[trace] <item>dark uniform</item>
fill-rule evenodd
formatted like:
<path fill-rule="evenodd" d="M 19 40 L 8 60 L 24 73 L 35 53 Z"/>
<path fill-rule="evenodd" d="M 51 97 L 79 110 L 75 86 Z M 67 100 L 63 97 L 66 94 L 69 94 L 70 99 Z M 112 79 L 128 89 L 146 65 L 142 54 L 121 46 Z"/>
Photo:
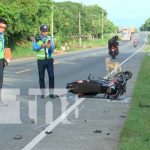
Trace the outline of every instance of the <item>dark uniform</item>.
<path fill-rule="evenodd" d="M 55 95 L 53 94 L 54 86 L 54 67 L 53 63 L 54 61 L 52 57 L 52 54 L 55 48 L 55 46 L 52 37 L 46 34 L 44 35 L 43 36 L 42 32 L 47 33 L 48 31 L 48 27 L 47 25 L 43 25 L 40 27 L 41 33 L 41 35 L 37 36 L 34 41 L 33 44 L 33 50 L 36 51 L 37 55 L 38 75 L 39 73 L 39 83 L 41 91 L 41 98 L 44 98 L 45 92 L 45 71 L 46 69 L 48 74 L 49 80 L 49 89 L 50 95 L 48 95 L 52 98 L 55 98 Z M 45 45 L 50 45 L 50 47 L 49 47 Z"/>

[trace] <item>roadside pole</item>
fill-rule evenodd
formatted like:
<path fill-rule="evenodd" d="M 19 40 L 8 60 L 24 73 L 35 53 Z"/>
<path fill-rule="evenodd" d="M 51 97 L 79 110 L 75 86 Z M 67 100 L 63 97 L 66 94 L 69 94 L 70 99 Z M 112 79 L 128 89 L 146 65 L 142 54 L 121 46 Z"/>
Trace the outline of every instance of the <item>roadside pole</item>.
<path fill-rule="evenodd" d="M 79 10 L 79 46 L 81 46 L 81 12 Z"/>

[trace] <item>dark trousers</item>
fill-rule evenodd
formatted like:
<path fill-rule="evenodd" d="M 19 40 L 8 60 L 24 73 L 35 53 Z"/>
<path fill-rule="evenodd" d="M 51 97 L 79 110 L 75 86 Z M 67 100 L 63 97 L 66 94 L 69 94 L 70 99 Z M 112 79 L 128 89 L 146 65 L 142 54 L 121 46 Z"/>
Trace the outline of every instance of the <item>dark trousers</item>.
<path fill-rule="evenodd" d="M 49 81 L 49 89 L 51 93 L 53 93 L 54 87 L 54 67 L 53 63 L 54 61 L 52 57 L 51 59 L 39 60 L 37 61 L 38 69 L 39 79 L 39 83 L 42 94 L 46 93 L 45 92 L 45 70 L 47 70 Z"/>
<path fill-rule="evenodd" d="M 0 102 L 1 100 L 1 92 L 3 84 L 3 79 L 4 65 L 4 59 L 0 59 Z"/>

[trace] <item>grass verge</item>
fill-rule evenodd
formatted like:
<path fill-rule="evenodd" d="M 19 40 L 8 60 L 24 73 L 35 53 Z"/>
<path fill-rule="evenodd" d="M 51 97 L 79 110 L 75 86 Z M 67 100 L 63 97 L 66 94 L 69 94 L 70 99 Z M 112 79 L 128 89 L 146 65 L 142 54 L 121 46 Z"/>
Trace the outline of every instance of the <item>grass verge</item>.
<path fill-rule="evenodd" d="M 66 51 L 70 52 L 68 51 L 84 50 L 91 48 L 96 48 L 100 47 L 98 48 L 103 47 L 105 46 L 106 48 L 108 41 L 108 37 L 103 38 L 105 39 L 95 39 L 88 41 L 90 40 L 82 40 L 81 45 L 82 46 L 79 46 L 79 42 L 77 41 L 73 44 L 69 50 Z"/>
<path fill-rule="evenodd" d="M 135 86 L 133 93 L 131 105 L 130 107 L 126 121 L 120 137 L 120 142 L 118 145 L 118 150 L 149 150 L 150 148 L 150 56 L 146 55 L 143 61 L 143 63 L 139 72 Z M 148 50 L 150 47 L 149 45 Z"/>
<path fill-rule="evenodd" d="M 28 57 L 32 57 L 36 56 L 36 54 L 33 50 L 32 52 L 32 43 L 30 43 L 32 42 L 21 45 L 16 46 L 15 49 L 12 50 L 12 57 L 13 59 L 18 58 Z"/>
<path fill-rule="evenodd" d="M 14 50 L 13 48 L 12 55 L 12 57 L 13 59 L 18 58 L 28 57 L 32 57 L 36 56 L 36 54 L 33 50 L 32 52 L 32 43 L 31 42 L 21 45 L 16 46 Z M 101 39 L 96 39 L 92 40 L 89 44 L 89 41 L 82 41 L 82 43 L 81 47 L 72 47 L 68 50 L 66 52 L 81 50 L 85 50 L 90 48 L 99 47 L 107 46 L 107 44 L 108 38 L 104 38 L 103 40 Z M 78 44 L 77 42 L 76 45 Z M 85 49 L 84 47 L 85 45 Z"/>

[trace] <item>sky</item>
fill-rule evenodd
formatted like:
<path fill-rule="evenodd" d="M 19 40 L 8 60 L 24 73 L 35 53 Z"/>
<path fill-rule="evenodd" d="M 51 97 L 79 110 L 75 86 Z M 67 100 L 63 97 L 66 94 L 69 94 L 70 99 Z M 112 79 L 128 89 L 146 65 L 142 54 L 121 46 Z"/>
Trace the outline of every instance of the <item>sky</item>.
<path fill-rule="evenodd" d="M 150 0 L 54 0 L 55 2 L 59 2 L 68 1 L 77 2 L 81 3 L 85 5 L 92 5 L 96 4 L 98 5 L 107 11 L 108 15 L 107 18 L 113 22 L 116 26 L 121 27 L 134 27 L 138 28 L 142 26 L 149 17 L 150 19 Z"/>

